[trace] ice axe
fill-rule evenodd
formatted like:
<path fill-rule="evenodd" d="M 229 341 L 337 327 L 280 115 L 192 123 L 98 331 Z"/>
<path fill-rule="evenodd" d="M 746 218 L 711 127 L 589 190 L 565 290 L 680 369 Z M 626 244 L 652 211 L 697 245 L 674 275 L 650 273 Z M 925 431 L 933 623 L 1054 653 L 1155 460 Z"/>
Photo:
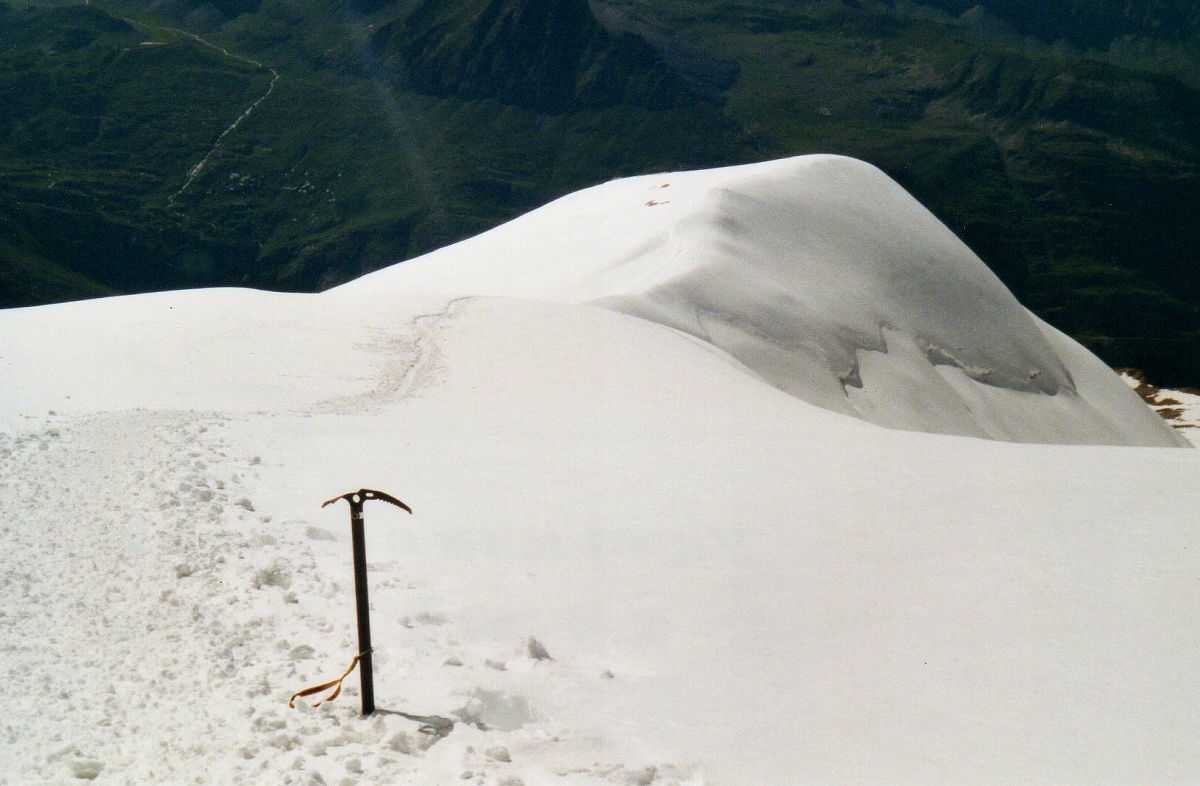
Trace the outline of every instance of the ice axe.
<path fill-rule="evenodd" d="M 353 560 L 359 644 L 358 662 L 361 680 L 362 712 L 365 717 L 375 711 L 373 687 L 372 652 L 369 617 L 368 589 L 363 510 L 365 502 L 369 500 L 380 500 L 394 505 L 412 514 L 411 508 L 401 501 L 383 492 L 367 489 L 362 489 L 333 498 L 323 503 L 322 508 L 342 499 L 350 503 L 353 550 Z"/>

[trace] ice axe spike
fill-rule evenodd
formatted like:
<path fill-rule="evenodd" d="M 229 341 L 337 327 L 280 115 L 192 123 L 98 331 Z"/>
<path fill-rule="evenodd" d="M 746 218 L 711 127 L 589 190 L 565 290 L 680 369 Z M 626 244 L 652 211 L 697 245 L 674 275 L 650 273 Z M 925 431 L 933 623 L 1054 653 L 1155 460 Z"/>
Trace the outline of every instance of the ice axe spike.
<path fill-rule="evenodd" d="M 322 508 L 344 498 L 351 506 L 351 519 L 357 619 L 359 639 L 359 665 L 362 693 L 362 715 L 371 715 L 375 709 L 373 687 L 372 648 L 370 630 L 368 589 L 363 510 L 366 500 L 376 500 L 388 502 L 412 514 L 411 508 L 403 502 L 384 492 L 368 489 L 362 489 L 328 500 L 322 504 Z"/>

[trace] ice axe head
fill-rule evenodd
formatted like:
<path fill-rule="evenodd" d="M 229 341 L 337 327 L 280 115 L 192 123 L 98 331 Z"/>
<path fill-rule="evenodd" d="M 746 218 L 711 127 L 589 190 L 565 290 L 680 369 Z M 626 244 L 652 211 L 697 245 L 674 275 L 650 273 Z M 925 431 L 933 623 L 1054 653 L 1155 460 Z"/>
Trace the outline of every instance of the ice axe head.
<path fill-rule="evenodd" d="M 331 499 L 323 503 L 322 508 L 344 498 L 349 503 L 354 513 L 361 513 L 365 501 L 372 500 L 380 500 L 396 506 L 412 514 L 411 508 L 403 502 L 388 494 L 380 491 L 368 489 L 361 489 L 356 492 L 351 492 Z"/>

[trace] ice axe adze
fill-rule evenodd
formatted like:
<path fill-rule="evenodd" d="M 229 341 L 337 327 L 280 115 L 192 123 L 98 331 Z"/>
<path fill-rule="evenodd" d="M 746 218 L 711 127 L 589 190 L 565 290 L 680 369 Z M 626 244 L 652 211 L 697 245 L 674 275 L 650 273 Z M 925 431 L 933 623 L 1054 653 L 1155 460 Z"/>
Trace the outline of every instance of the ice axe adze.
<path fill-rule="evenodd" d="M 412 514 L 411 508 L 399 500 L 383 492 L 367 489 L 361 489 L 324 502 L 322 508 L 344 498 L 350 505 L 353 548 L 353 559 L 359 644 L 359 657 L 358 662 L 361 680 L 362 712 L 364 716 L 372 714 L 375 709 L 373 689 L 372 650 L 370 630 L 367 571 L 365 549 L 364 522 L 363 508 L 366 501 L 377 500 L 388 502 Z"/>

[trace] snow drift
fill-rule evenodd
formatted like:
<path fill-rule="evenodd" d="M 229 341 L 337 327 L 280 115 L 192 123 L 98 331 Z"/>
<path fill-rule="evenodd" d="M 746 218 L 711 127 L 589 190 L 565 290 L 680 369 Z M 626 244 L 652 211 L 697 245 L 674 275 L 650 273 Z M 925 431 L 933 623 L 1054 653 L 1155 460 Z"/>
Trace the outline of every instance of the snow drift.
<path fill-rule="evenodd" d="M 1200 456 L 1194 450 L 1022 444 L 882 428 L 863 419 L 935 431 L 951 415 L 959 427 L 1013 439 L 1172 442 L 1079 346 L 1029 318 L 949 235 L 875 170 L 841 158 L 820 158 L 614 182 L 568 197 L 488 234 L 320 295 L 283 295 L 232 289 L 161 293 L 0 313 L 0 674 L 12 688 L 0 727 L 0 783 L 381 785 L 576 786 L 837 783 L 1197 782 L 1200 703 Z M 378 714 L 360 719 L 353 685 L 333 704 L 288 710 L 291 692 L 338 676 L 356 652 L 347 513 L 320 503 L 359 487 L 379 488 L 411 504 L 414 515 L 367 510 Z M 445 737 L 426 735 L 400 712 L 454 721 Z M 944 299 L 911 290 L 914 281 L 943 286 Z M 976 317 L 949 300 L 974 297 Z M 815 288 L 801 270 L 832 279 Z"/>

